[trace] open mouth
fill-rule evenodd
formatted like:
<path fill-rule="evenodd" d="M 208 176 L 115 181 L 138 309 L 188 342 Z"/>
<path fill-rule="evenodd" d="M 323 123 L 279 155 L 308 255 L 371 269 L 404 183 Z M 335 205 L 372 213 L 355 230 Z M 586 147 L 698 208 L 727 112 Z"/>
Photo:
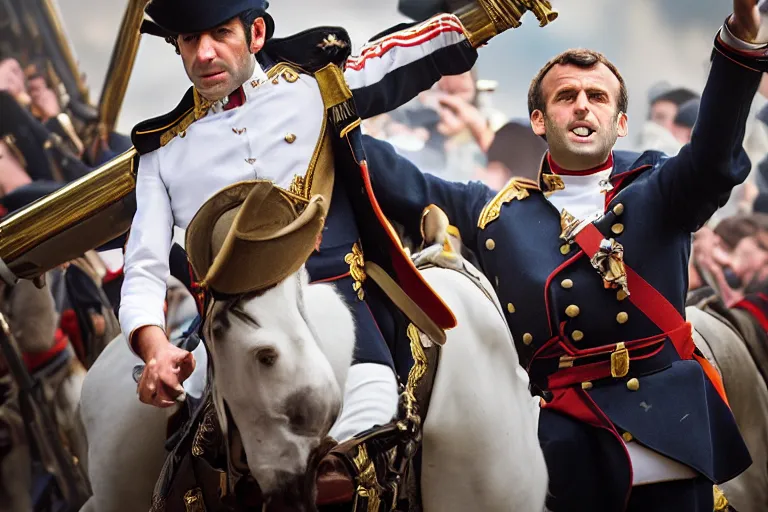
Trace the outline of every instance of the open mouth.
<path fill-rule="evenodd" d="M 577 137 L 583 139 L 588 139 L 596 131 L 586 126 L 580 126 L 572 129 L 571 132 Z"/>

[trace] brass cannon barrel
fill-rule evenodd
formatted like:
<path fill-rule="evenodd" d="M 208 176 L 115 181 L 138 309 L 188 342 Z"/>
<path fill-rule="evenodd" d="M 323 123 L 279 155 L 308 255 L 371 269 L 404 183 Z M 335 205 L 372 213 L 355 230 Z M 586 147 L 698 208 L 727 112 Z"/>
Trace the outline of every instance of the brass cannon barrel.
<path fill-rule="evenodd" d="M 120 236 L 128 231 L 135 211 L 135 188 L 138 153 L 133 148 L 80 179 L 14 213 L 0 224 L 0 275 L 8 282 L 10 273 L 17 278 L 32 279 L 103 244 Z"/>
<path fill-rule="evenodd" d="M 520 27 L 523 15 L 530 10 L 537 18 L 541 27 L 543 27 L 557 18 L 558 14 L 552 7 L 548 0 L 476 0 L 471 3 L 459 9 L 455 12 L 468 32 L 468 36 L 472 45 L 477 47 L 485 43 L 493 37 L 509 29 Z"/>

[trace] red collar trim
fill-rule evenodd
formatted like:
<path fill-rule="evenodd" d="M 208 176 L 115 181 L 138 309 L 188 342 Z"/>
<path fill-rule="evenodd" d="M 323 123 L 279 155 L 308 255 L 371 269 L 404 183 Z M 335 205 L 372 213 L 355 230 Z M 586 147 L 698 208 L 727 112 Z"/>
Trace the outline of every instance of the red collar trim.
<path fill-rule="evenodd" d="M 572 171 L 564 169 L 554 162 L 549 152 L 548 151 L 546 157 L 551 172 L 556 175 L 579 176 L 591 175 L 612 168 L 614 164 L 613 154 L 611 153 L 608 158 L 604 163 L 593 168 L 581 171 Z"/>
<path fill-rule="evenodd" d="M 227 104 L 222 108 L 226 111 L 240 106 L 245 103 L 245 94 L 242 86 L 237 88 L 234 92 L 229 95 L 229 100 Z"/>

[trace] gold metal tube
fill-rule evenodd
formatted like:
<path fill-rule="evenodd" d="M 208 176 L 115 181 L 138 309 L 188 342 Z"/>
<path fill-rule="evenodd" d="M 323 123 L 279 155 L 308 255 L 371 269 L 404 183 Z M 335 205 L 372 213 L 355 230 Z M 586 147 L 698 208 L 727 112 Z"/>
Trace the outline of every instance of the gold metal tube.
<path fill-rule="evenodd" d="M 540 22 L 540 27 L 545 25 L 557 18 L 557 13 L 551 9 L 551 4 L 546 0 L 475 0 L 474 2 L 462 7 L 454 13 L 459 19 L 466 30 L 471 44 L 475 47 L 479 47 L 493 37 L 511 28 L 518 28 L 521 24 L 521 19 L 525 12 L 531 10 Z"/>
<path fill-rule="evenodd" d="M 31 279 L 127 232 L 135 212 L 135 183 L 138 154 L 134 148 L 130 150 L 80 179 L 14 213 L 0 224 L 0 257 L 12 272 L 20 278 Z"/>
<path fill-rule="evenodd" d="M 99 105 L 99 117 L 103 127 L 103 133 L 107 134 L 113 131 L 118 119 L 129 82 L 139 45 L 141 35 L 140 28 L 143 19 L 144 9 L 149 0 L 130 0 L 122 20 L 105 79 L 103 90 Z"/>

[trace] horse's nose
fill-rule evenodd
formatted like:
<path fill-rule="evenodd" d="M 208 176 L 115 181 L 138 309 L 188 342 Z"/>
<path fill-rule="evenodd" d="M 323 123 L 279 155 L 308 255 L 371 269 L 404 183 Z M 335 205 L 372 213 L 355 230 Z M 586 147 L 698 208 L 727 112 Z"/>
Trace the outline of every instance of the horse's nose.
<path fill-rule="evenodd" d="M 315 503 L 316 491 L 316 487 L 313 479 L 308 479 L 306 475 L 283 473 L 277 476 L 277 480 L 281 483 L 278 489 L 264 497 L 265 504 L 264 508 L 264 512 L 317 512 L 317 508 Z"/>

